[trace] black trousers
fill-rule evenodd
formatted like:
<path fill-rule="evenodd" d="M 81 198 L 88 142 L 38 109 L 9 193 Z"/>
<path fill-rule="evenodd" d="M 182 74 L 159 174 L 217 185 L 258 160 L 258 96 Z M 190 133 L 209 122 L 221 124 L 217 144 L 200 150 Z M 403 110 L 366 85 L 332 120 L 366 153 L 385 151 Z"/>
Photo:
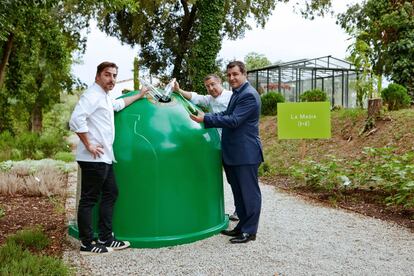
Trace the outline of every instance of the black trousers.
<path fill-rule="evenodd" d="M 77 220 L 79 232 L 79 238 L 83 244 L 89 244 L 93 241 L 92 210 L 100 199 L 99 214 L 99 220 L 98 224 L 99 232 L 99 239 L 105 241 L 112 237 L 112 222 L 113 208 L 118 195 L 118 189 L 115 178 L 112 164 L 108 164 L 101 162 L 89 162 L 77 161 L 81 168 L 81 194 L 78 209 Z"/>
<path fill-rule="evenodd" d="M 245 233 L 256 234 L 258 227 L 261 210 L 261 205 L 262 201 L 260 188 L 258 182 L 258 170 L 259 164 L 234 166 L 223 164 L 228 182 L 229 182 L 232 189 L 239 221 L 235 229 Z"/>

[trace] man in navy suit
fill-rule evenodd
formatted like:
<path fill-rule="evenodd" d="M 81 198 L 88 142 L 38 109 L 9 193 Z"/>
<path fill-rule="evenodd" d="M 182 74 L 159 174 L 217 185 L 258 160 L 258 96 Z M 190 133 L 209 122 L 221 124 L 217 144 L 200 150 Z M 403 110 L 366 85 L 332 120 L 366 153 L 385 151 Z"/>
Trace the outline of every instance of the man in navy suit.
<path fill-rule="evenodd" d="M 261 208 L 261 193 L 258 182 L 258 168 L 263 159 L 261 142 L 259 136 L 259 122 L 261 102 L 258 92 L 251 86 L 247 80 L 247 73 L 244 63 L 237 61 L 232 61 L 227 66 L 227 75 L 228 81 L 233 90 L 233 94 L 226 110 L 222 112 L 213 114 L 209 113 L 205 114 L 201 112 L 197 115 L 189 115 L 195 122 L 204 122 L 204 128 L 222 128 L 222 159 L 227 179 L 231 186 L 234 196 L 237 214 L 239 215 L 239 222 L 235 228 L 231 230 L 223 230 L 221 233 L 228 236 L 232 236 L 230 243 L 245 243 L 251 240 L 255 240 L 258 226 Z"/>

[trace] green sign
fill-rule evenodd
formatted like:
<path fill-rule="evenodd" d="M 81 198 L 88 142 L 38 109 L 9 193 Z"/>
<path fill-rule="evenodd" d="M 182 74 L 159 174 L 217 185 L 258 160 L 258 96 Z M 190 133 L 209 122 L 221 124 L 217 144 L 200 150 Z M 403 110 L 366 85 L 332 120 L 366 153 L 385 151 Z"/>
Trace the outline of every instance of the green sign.
<path fill-rule="evenodd" d="M 330 102 L 304 102 L 302 103 L 278 103 L 277 109 L 278 111 L 277 119 L 278 131 L 278 139 L 304 139 L 327 138 L 331 137 L 330 106 Z"/>

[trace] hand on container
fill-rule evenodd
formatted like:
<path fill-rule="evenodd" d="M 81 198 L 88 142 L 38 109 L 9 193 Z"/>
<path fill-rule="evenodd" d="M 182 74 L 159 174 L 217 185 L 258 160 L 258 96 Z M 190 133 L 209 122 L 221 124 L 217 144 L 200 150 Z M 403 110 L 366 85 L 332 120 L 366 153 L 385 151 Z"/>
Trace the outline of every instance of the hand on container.
<path fill-rule="evenodd" d="M 179 84 L 176 80 L 174 81 L 173 92 L 180 93 L 180 88 Z"/>
<path fill-rule="evenodd" d="M 204 121 L 204 117 L 205 113 L 200 110 L 198 110 L 198 114 L 197 115 L 191 114 L 190 113 L 190 118 L 195 121 L 199 123 L 203 122 Z"/>
<path fill-rule="evenodd" d="M 98 157 L 99 158 L 101 154 L 104 154 L 103 147 L 102 145 L 89 145 L 87 148 L 87 150 L 91 153 L 95 160 Z"/>
<path fill-rule="evenodd" d="M 142 96 L 143 98 L 147 93 L 148 95 L 149 89 L 149 88 L 145 86 L 144 85 L 141 89 L 140 93 Z"/>

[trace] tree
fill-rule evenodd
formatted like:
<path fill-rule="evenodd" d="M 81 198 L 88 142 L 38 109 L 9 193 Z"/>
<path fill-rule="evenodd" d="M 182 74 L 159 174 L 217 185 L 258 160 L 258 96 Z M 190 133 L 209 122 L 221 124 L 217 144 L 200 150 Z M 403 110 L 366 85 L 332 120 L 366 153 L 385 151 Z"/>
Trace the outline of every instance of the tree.
<path fill-rule="evenodd" d="M 364 41 L 372 50 L 369 54 L 369 58 L 374 73 L 379 76 L 386 75 L 392 80 L 405 86 L 414 100 L 414 80 L 412 77 L 414 74 L 414 37 L 414 5 L 413 1 L 405 0 L 394 1 L 382 0 L 369 0 L 362 5 L 357 4 L 348 8 L 347 12 L 339 16 L 340 25 L 355 39 L 360 33 L 364 33 Z"/>
<path fill-rule="evenodd" d="M 251 70 L 268 66 L 272 64 L 267 58 L 265 55 L 254 52 L 250 52 L 245 56 L 244 61 L 246 65 L 247 70 Z"/>
<path fill-rule="evenodd" d="M 35 27 L 29 34 L 20 34 L 15 44 L 13 53 L 10 57 L 10 68 L 8 77 L 6 81 L 9 98 L 14 99 L 15 105 L 21 111 L 25 110 L 31 116 L 27 127 L 34 132 L 40 132 L 42 129 L 42 118 L 43 110 L 48 109 L 55 103 L 59 101 L 60 93 L 64 90 L 69 90 L 73 82 L 70 72 L 71 56 L 74 45 L 70 37 L 62 33 L 60 23 L 50 10 L 40 9 L 35 12 L 37 18 L 32 22 Z"/>
<path fill-rule="evenodd" d="M 30 130 L 38 132 L 42 129 L 42 112 L 59 100 L 60 93 L 64 90 L 69 90 L 74 81 L 70 73 L 70 66 L 72 62 L 72 53 L 78 50 L 82 52 L 85 42 L 80 33 L 82 29 L 86 28 L 91 17 L 97 15 L 95 10 L 100 10 L 100 14 L 113 11 L 123 6 L 133 10 L 137 7 L 133 0 L 88 0 L 84 1 L 80 0 L 59 1 L 55 0 L 5 0 L 0 9 L 0 25 L 4 28 L 0 29 L 0 53 L 1 57 L 0 70 L 0 131 L 7 130 L 12 131 L 11 116 L 12 109 L 18 109 L 20 114 L 26 110 L 30 115 L 30 120 L 27 125 Z M 2 87 L 5 80 L 7 87 Z"/>
<path fill-rule="evenodd" d="M 371 55 L 372 50 L 369 46 L 364 39 L 364 33 L 361 33 L 356 39 L 355 43 L 351 45 L 348 49 L 351 54 L 347 59 L 352 62 L 357 70 L 361 71 L 360 72 L 357 79 L 355 84 L 356 96 L 356 102 L 358 107 L 363 108 L 366 97 L 371 98 L 374 93 L 374 86 L 372 76 L 372 66 L 370 62 L 369 56 Z"/>
<path fill-rule="evenodd" d="M 140 57 L 141 65 L 149 69 L 151 74 L 173 77 L 189 86 L 193 80 L 188 80 L 187 76 L 195 77 L 189 71 L 189 60 L 198 54 L 193 53 L 196 42 L 204 39 L 201 35 L 202 28 L 197 27 L 202 20 L 204 11 L 208 13 L 208 9 L 201 9 L 203 1 L 179 0 L 181 1 L 166 0 L 162 1 L 138 1 L 141 8 L 134 13 L 126 9 L 119 12 L 106 14 L 99 26 L 102 30 L 128 44 L 141 46 Z M 278 2 L 287 2 L 287 0 L 272 1 L 268 0 L 255 0 L 249 1 L 235 0 L 224 0 L 223 11 L 224 16 L 216 23 L 220 25 L 220 40 L 225 36 L 234 39 L 243 36 L 245 31 L 251 28 L 247 21 L 249 17 L 253 17 L 257 25 L 263 26 Z M 215 58 L 220 48 L 216 48 L 215 53 L 209 50 L 209 54 Z M 204 31 L 203 36 L 208 35 Z"/>
<path fill-rule="evenodd" d="M 220 70 L 216 63 L 216 56 L 221 48 L 221 37 L 220 32 L 222 28 L 222 24 L 224 17 L 224 0 L 199 0 L 196 5 L 197 5 L 200 15 L 200 19 L 198 23 L 195 27 L 196 31 L 199 35 L 199 38 L 195 42 L 191 52 L 192 54 L 189 59 L 189 72 L 188 81 L 193 89 L 199 93 L 204 94 L 206 90 L 205 89 L 203 79 L 209 74 L 216 73 L 220 71 Z"/>
<path fill-rule="evenodd" d="M 4 28 L 1 32 L 0 37 L 0 45 L 2 45 L 0 69 L 0 97 L 1 101 L 0 112 L 0 118 L 3 123 L 0 126 L 0 131 L 5 130 L 12 131 L 12 127 L 10 115 L 12 104 L 17 105 L 21 98 L 23 102 L 28 99 L 27 95 L 21 94 L 22 88 L 24 84 L 30 77 L 34 78 L 35 70 L 24 70 L 32 62 L 39 62 L 34 60 L 39 47 L 38 43 L 40 39 L 51 39 L 42 45 L 41 50 L 45 51 L 45 45 L 50 43 L 53 44 L 55 38 L 47 35 L 54 31 L 54 26 L 50 16 L 49 9 L 57 2 L 51 1 L 5 1 L 5 10 L 0 9 L 0 14 Z M 7 79 L 11 87 L 2 87 L 7 76 L 6 73 L 8 64 L 13 64 L 16 66 L 9 69 L 14 73 Z M 17 59 L 19 54 L 24 54 L 25 56 L 19 63 Z M 7 9 L 15 10 L 17 12 L 9 13 Z M 38 116 L 38 112 L 34 111 L 32 116 Z M 59 29 L 57 41 L 62 33 Z M 27 106 L 23 105 L 21 110 L 25 110 Z M 60 62 L 53 59 L 53 63 Z M 49 56 L 52 58 L 57 56 Z M 30 92 L 34 94 L 32 90 Z"/>
<path fill-rule="evenodd" d="M 133 63 L 133 76 L 134 90 L 139 90 L 140 83 L 139 78 L 139 61 L 137 57 L 135 57 Z"/>

